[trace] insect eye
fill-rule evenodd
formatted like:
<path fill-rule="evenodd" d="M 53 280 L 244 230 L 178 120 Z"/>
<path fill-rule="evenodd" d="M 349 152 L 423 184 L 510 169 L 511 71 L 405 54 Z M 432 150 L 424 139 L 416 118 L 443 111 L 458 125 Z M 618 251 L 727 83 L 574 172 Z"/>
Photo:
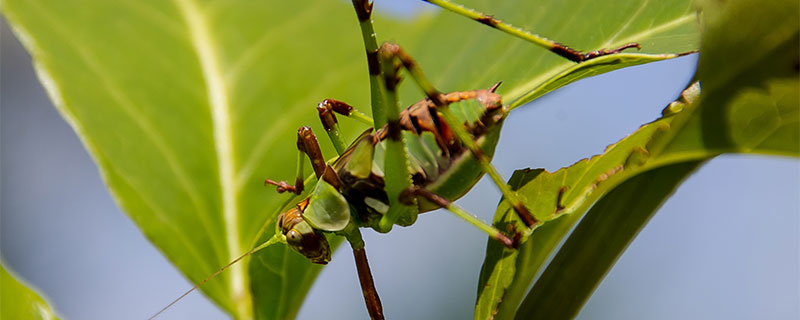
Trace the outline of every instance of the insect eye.
<path fill-rule="evenodd" d="M 296 246 L 300 246 L 302 238 L 302 235 L 297 231 L 293 229 L 288 232 L 286 236 L 287 238 L 287 242 L 291 245 Z"/>

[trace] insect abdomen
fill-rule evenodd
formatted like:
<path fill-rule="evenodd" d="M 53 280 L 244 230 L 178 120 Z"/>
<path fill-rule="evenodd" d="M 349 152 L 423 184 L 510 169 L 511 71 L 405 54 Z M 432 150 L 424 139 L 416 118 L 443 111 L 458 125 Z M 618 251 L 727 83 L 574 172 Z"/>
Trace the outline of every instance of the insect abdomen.
<path fill-rule="evenodd" d="M 478 162 L 460 142 L 438 111 L 436 106 L 432 101 L 425 99 L 403 110 L 400 115 L 400 123 L 409 153 L 409 164 L 414 184 L 452 200 L 460 198 L 476 183 L 483 173 Z M 443 96 L 453 113 L 463 124 L 486 156 L 492 158 L 502 123 L 507 111 L 502 105 L 501 96 L 489 90 L 475 90 L 448 93 Z M 383 143 L 377 144 L 371 171 L 378 177 L 383 177 Z M 439 207 L 423 199 L 418 199 L 421 213 Z M 387 127 L 383 127 L 374 135 L 382 142 L 387 138 Z"/>

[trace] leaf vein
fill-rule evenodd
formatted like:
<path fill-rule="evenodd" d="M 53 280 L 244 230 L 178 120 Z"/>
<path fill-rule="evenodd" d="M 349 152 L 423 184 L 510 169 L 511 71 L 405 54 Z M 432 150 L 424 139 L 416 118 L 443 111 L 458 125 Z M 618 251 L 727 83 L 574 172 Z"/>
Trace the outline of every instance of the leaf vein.
<path fill-rule="evenodd" d="M 215 49 L 216 45 L 209 28 L 207 18 L 195 2 L 189 0 L 173 0 L 185 20 L 191 39 L 191 43 L 196 53 L 204 79 L 211 116 L 220 184 L 222 195 L 223 210 L 222 214 L 225 222 L 225 237 L 230 260 L 236 259 L 235 254 L 243 251 L 240 244 L 237 195 L 234 182 L 234 144 L 231 126 L 229 98 L 219 60 Z M 248 297 L 245 269 L 244 264 L 236 264 L 229 271 L 231 275 L 230 288 L 232 297 Z M 240 316 L 249 313 L 242 304 L 238 304 Z"/>

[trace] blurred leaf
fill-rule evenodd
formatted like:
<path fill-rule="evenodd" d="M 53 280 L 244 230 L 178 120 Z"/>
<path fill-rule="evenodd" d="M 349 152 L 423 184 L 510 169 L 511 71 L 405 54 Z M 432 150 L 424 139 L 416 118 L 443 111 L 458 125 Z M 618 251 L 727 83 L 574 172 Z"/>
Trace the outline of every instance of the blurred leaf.
<path fill-rule="evenodd" d="M 617 185 L 641 173 L 647 174 L 636 181 L 663 174 L 648 171 L 665 166 L 677 171 L 683 162 L 687 167 L 725 152 L 744 152 L 798 156 L 800 152 L 800 98 L 797 71 L 799 53 L 797 4 L 785 1 L 775 6 L 765 6 L 755 1 L 749 3 L 740 1 L 721 8 L 704 6 L 707 25 L 697 76 L 704 85 L 702 96 L 692 104 L 674 103 L 665 109 L 666 116 L 642 127 L 633 134 L 607 149 L 605 153 L 550 174 L 541 171 L 518 186 L 522 193 L 535 200 L 527 204 L 546 221 L 565 213 L 572 213 L 539 228 L 517 253 L 507 252 L 490 241 L 481 277 L 476 317 L 485 318 L 496 312 L 495 319 L 511 318 L 534 277 L 542 268 L 546 260 L 596 199 Z M 539 279 L 516 317 L 568 318 L 574 316 L 632 238 L 662 201 L 681 177 L 689 173 L 688 169 L 684 173 L 654 183 L 667 184 L 650 196 L 649 203 L 638 203 L 644 207 L 618 226 L 617 234 L 610 225 L 621 212 L 613 210 L 631 203 L 626 191 L 615 192 L 615 197 L 603 201 L 603 207 L 591 211 L 558 254 Z M 506 203 L 502 201 L 495 217 L 496 224 L 519 223 Z M 589 250 L 590 243 L 605 243 L 604 252 Z M 518 180 L 534 171 L 526 170 L 514 173 Z M 497 275 L 494 270 L 511 270 L 513 275 Z M 565 190 L 560 197 L 561 210 L 556 209 L 560 190 Z M 626 185 L 619 190 L 633 190 Z"/>
<path fill-rule="evenodd" d="M 353 9 L 344 1 L 195 1 L 7 0 L 1 9 L 32 56 L 40 79 L 60 113 L 71 123 L 97 164 L 118 205 L 137 223 L 148 238 L 194 283 L 202 279 L 273 233 L 274 218 L 288 198 L 262 186 L 263 178 L 293 179 L 295 128 L 310 124 L 321 133 L 313 106 L 326 97 L 346 100 L 366 112 L 368 98 L 367 67 Z M 376 14 L 376 29 L 381 37 L 403 44 L 443 91 L 485 88 L 502 79 L 501 91 L 515 106 L 572 81 L 617 68 L 667 58 L 663 53 L 678 53 L 697 49 L 695 15 L 687 0 L 675 0 L 646 5 L 647 1 L 577 1 L 567 4 L 550 0 L 500 4 L 490 1 L 469 1 L 468 5 L 581 50 L 591 50 L 638 41 L 649 55 L 636 53 L 603 58 L 579 67 L 547 51 L 445 11 L 401 21 Z M 319 269 L 284 246 L 274 246 L 255 255 L 251 262 L 238 264 L 201 288 L 210 298 L 237 318 L 293 318 Z M 423 97 L 413 85 L 403 85 L 402 94 L 407 104 Z M 364 128 L 343 119 L 345 135 L 352 136 Z M 334 155 L 328 143 L 322 143 L 325 154 Z"/>
<path fill-rule="evenodd" d="M 55 313 L 44 299 L 36 292 L 26 284 L 19 281 L 16 275 L 13 275 L 7 271 L 4 264 L 0 264 L 0 318 L 5 319 L 58 319 Z"/>
<path fill-rule="evenodd" d="M 771 1 L 768 6 L 762 2 L 753 0 L 747 1 L 723 2 L 702 0 L 700 4 L 706 20 L 701 53 L 698 65 L 697 78 L 702 82 L 704 92 L 694 117 L 687 117 L 686 130 L 674 138 L 682 142 L 673 146 L 668 152 L 681 152 L 680 148 L 697 148 L 699 143 L 704 148 L 727 151 L 748 152 L 753 150 L 784 155 L 795 155 L 800 151 L 798 99 L 798 72 L 800 68 L 800 2 L 789 0 Z M 696 139 L 695 130 L 702 130 L 701 139 Z"/>

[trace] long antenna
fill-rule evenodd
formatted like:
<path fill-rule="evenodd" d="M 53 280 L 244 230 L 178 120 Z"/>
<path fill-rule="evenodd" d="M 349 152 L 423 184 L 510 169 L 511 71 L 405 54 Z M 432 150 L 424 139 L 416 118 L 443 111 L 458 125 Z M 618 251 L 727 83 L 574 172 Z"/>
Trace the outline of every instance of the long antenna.
<path fill-rule="evenodd" d="M 281 238 L 277 232 L 275 235 L 265 242 L 240 256 L 218 270 L 200 282 L 196 284 L 189 290 L 166 306 L 159 311 L 147 320 L 152 320 L 165 311 L 171 307 L 183 298 L 207 282 L 211 279 L 215 277 L 228 268 L 242 259 L 256 252 L 273 244 L 280 242 Z"/>

